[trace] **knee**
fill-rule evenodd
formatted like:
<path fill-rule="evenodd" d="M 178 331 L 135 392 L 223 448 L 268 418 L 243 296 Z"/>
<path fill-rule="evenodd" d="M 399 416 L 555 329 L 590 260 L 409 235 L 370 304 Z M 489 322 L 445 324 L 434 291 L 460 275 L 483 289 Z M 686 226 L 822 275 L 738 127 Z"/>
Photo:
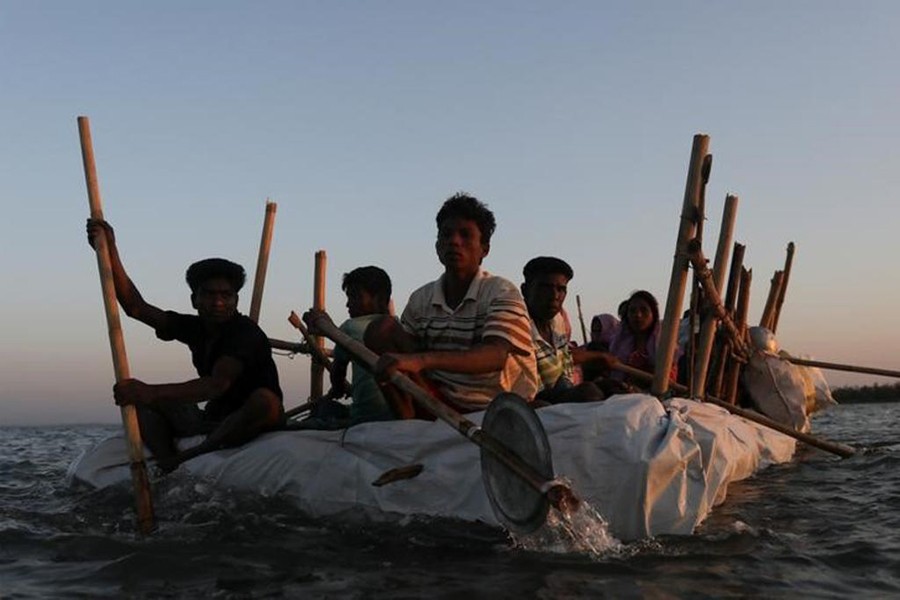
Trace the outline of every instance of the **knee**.
<path fill-rule="evenodd" d="M 284 411 L 282 401 L 272 390 L 265 388 L 259 388 L 252 393 L 248 399 L 247 407 L 257 419 L 262 422 L 264 426 L 269 427 L 275 426 L 281 422 L 284 416 Z"/>

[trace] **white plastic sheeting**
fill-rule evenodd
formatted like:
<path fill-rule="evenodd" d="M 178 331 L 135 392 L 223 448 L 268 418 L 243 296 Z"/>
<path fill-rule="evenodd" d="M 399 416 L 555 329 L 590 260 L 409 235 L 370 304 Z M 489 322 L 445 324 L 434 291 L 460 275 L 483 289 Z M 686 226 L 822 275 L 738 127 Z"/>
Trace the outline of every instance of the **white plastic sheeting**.
<path fill-rule="evenodd" d="M 663 534 L 690 534 L 726 495 L 728 483 L 745 478 L 769 464 L 789 461 L 794 451 L 794 439 L 736 417 L 718 407 L 682 399 L 668 401 L 665 407 L 650 395 L 634 394 L 613 397 L 603 403 L 555 405 L 538 411 L 550 441 L 556 475 L 570 480 L 573 490 L 606 517 L 612 534 L 625 541 Z M 285 496 L 311 516 L 388 519 L 404 515 L 453 518 L 497 524 L 481 481 L 479 449 L 442 422 L 395 421 L 363 424 L 341 432 L 290 431 L 269 433 L 245 446 L 199 456 L 180 468 L 221 486 L 252 490 L 266 496 Z M 69 469 L 72 480 L 99 488 L 129 480 L 124 439 L 114 436 L 80 457 Z M 425 465 L 420 476 L 379 487 L 370 484 L 386 470 L 415 463 Z M 198 438 L 181 441 L 184 448 L 196 443 Z M 479 423 L 482 412 L 469 417 Z"/>

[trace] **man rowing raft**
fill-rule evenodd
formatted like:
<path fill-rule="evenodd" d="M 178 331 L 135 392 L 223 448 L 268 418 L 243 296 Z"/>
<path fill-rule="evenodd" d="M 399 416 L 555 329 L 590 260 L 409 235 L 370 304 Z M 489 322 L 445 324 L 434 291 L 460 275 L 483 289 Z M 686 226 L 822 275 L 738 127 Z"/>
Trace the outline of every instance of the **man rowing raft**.
<path fill-rule="evenodd" d="M 437 229 L 436 251 L 445 271 L 438 279 L 421 287 L 411 295 L 399 322 L 392 318 L 385 318 L 371 324 L 366 331 L 365 344 L 381 356 L 375 367 L 376 377 L 386 382 L 394 371 L 401 371 L 434 392 L 441 400 L 456 410 L 466 412 L 484 409 L 498 393 L 511 391 L 530 401 L 537 390 L 537 377 L 526 306 L 514 283 L 483 271 L 480 265 L 490 250 L 490 239 L 496 226 L 494 214 L 478 199 L 465 194 L 457 194 L 444 202 L 436 217 Z M 398 418 L 432 418 L 417 410 L 411 399 L 390 384 L 384 388 Z"/>
<path fill-rule="evenodd" d="M 263 432 L 280 427 L 284 418 L 282 392 L 267 336 L 252 320 L 237 312 L 238 294 L 246 279 L 243 267 L 226 259 L 210 258 L 194 263 L 187 270 L 186 279 L 191 291 L 191 302 L 198 315 L 189 315 L 163 310 L 145 301 L 127 274 L 119 256 L 112 227 L 104 221 L 89 219 L 87 225 L 88 240 L 93 248 L 97 236 L 106 235 L 117 298 L 127 315 L 153 328 L 161 341 L 177 340 L 189 346 L 198 378 L 181 383 L 148 384 L 136 379 L 121 380 L 114 387 L 115 402 L 120 405 L 135 404 L 143 440 L 153 454 L 161 470 L 169 472 L 186 460 L 210 451 L 244 444 Z M 175 446 L 175 438 L 208 435 L 203 442 L 180 453 Z M 202 411 L 197 404 L 208 402 Z"/>

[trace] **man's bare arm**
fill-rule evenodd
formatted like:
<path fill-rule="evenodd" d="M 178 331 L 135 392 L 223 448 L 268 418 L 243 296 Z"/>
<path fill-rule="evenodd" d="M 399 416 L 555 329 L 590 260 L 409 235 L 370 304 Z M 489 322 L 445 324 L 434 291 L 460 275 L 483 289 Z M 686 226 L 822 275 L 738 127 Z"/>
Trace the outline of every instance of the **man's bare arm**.
<path fill-rule="evenodd" d="M 116 403 L 120 405 L 131 404 L 141 404 L 152 405 L 156 404 L 199 403 L 217 398 L 226 392 L 243 370 L 243 364 L 233 357 L 223 356 L 216 361 L 211 375 L 202 377 L 181 383 L 157 384 L 148 384 L 136 379 L 130 379 L 117 383 L 114 388 Z"/>
<path fill-rule="evenodd" d="M 165 323 L 166 315 L 164 311 L 153 305 L 146 302 L 128 275 L 120 258 L 113 229 L 109 224 L 101 220 L 88 219 L 87 226 L 88 239 L 91 246 L 95 248 L 95 240 L 98 235 L 106 235 L 107 244 L 115 288 L 118 301 L 127 315 L 140 321 L 155 329 L 162 327 Z"/>
<path fill-rule="evenodd" d="M 387 378 L 396 370 L 409 374 L 433 370 L 472 374 L 485 373 L 502 370 L 506 360 L 513 347 L 506 339 L 491 336 L 484 339 L 483 342 L 467 350 L 451 351 L 430 351 L 402 354 L 384 354 L 373 369 L 378 377 Z"/>
<path fill-rule="evenodd" d="M 590 350 L 582 346 L 582 347 L 573 348 L 571 352 L 572 354 L 573 362 L 577 365 L 588 363 L 592 363 L 607 369 L 612 368 L 617 362 L 616 357 L 610 353 L 597 350 Z"/>

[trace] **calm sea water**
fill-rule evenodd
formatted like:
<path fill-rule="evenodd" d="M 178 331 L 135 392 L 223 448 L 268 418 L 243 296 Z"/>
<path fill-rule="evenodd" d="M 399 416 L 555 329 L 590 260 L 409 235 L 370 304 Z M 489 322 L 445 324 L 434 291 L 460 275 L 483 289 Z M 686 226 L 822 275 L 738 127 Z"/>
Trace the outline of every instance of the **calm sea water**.
<path fill-rule="evenodd" d="M 900 598 L 900 404 L 844 405 L 816 418 L 813 429 L 822 436 L 868 449 L 853 458 L 844 459 L 802 448 L 791 463 L 764 470 L 751 479 L 732 486 L 728 498 L 694 536 L 658 538 L 628 545 L 601 556 L 519 549 L 497 530 L 462 523 L 410 521 L 393 526 L 354 526 L 308 519 L 286 502 L 216 489 L 203 482 L 175 475 L 157 483 L 155 494 L 159 532 L 143 540 L 135 535 L 130 489 L 80 490 L 67 486 L 66 469 L 80 452 L 118 430 L 111 426 L 0 427 L 0 598 L 63 597 L 205 597 L 230 598 L 307 597 L 315 598 L 628 597 L 666 598 L 695 597 Z"/>

